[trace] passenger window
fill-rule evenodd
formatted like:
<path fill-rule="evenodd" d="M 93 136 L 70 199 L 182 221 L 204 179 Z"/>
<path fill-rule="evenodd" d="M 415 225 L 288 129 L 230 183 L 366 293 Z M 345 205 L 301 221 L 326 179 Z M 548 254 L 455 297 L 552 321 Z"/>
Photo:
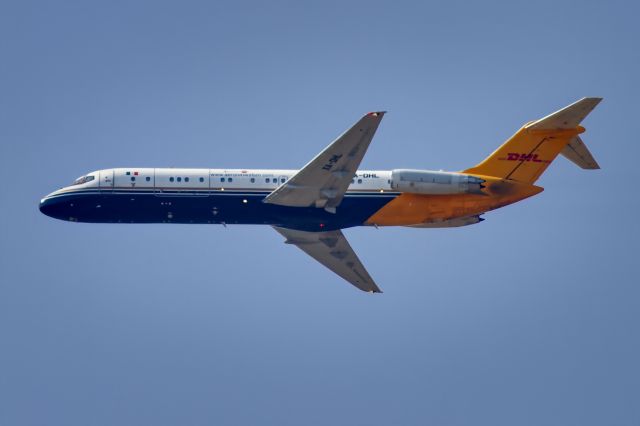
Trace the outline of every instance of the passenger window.
<path fill-rule="evenodd" d="M 232 182 L 233 180 L 234 179 L 230 177 L 229 179 L 228 177 L 228 182 Z"/>
<path fill-rule="evenodd" d="M 169 180 L 170 182 L 174 182 L 174 177 L 170 177 Z"/>
<path fill-rule="evenodd" d="M 181 177 L 177 177 L 177 182 L 181 182 L 182 178 Z"/>
<path fill-rule="evenodd" d="M 362 179 L 358 179 L 358 184 L 362 184 Z"/>
<path fill-rule="evenodd" d="M 149 182 L 150 181 L 150 177 L 146 177 L 146 181 Z"/>
<path fill-rule="evenodd" d="M 130 178 L 132 182 L 136 180 L 135 176 L 131 176 L 131 178 Z"/>
<path fill-rule="evenodd" d="M 200 182 L 204 182 L 204 178 L 202 177 L 200 177 L 199 180 Z"/>
<path fill-rule="evenodd" d="M 285 181 L 285 179 L 283 178 L 281 178 L 281 183 L 284 183 Z"/>
<path fill-rule="evenodd" d="M 266 178 L 265 181 L 266 183 L 270 183 L 270 179 L 268 178 Z"/>
<path fill-rule="evenodd" d="M 250 181 L 251 183 L 255 183 L 255 178 L 251 178 Z"/>
<path fill-rule="evenodd" d="M 186 177 L 184 178 L 185 182 L 189 182 L 189 177 Z"/>
<path fill-rule="evenodd" d="M 220 179 L 221 182 L 225 182 L 225 178 L 223 177 L 221 178 Z"/>

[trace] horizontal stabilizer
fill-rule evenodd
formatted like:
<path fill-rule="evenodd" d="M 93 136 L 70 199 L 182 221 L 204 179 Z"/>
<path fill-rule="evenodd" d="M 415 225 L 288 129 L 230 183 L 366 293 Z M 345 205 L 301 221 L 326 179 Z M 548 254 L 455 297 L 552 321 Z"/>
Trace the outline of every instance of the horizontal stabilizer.
<path fill-rule="evenodd" d="M 534 122 L 527 125 L 526 128 L 530 130 L 549 130 L 572 129 L 576 128 L 585 118 L 600 102 L 603 99 L 594 97 L 592 98 L 583 98 L 564 108 Z"/>
<path fill-rule="evenodd" d="M 561 152 L 562 155 L 583 169 L 600 169 L 600 167 L 580 137 L 576 136 L 567 144 Z"/>

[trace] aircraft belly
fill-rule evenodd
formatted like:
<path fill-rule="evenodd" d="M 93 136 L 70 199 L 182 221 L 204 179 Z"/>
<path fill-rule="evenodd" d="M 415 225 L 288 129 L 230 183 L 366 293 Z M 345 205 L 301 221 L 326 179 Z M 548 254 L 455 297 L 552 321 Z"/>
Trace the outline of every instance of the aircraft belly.
<path fill-rule="evenodd" d="M 69 194 L 47 201 L 50 215 L 63 220 L 96 223 L 163 223 L 204 224 L 267 224 L 309 231 L 325 231 L 363 225 L 366 219 L 392 200 L 396 195 L 360 195 L 346 196 L 334 214 L 315 207 L 292 207 L 263 203 L 266 193 L 235 193 L 231 191 L 216 191 L 192 196 L 181 194 L 158 194 L 152 191 L 130 191 L 126 192 L 108 191 L 94 191 Z"/>

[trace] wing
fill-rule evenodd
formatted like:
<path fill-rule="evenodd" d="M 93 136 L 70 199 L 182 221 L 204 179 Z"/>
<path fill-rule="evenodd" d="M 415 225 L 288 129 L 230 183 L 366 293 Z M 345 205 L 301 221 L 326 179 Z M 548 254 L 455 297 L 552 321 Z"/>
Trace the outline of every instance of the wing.
<path fill-rule="evenodd" d="M 278 227 L 273 228 L 286 238 L 286 244 L 293 244 L 356 287 L 364 291 L 376 293 L 382 293 L 366 270 L 340 230 L 324 232 L 307 232 Z"/>
<path fill-rule="evenodd" d="M 319 154 L 285 183 L 277 188 L 262 201 L 285 206 L 304 207 L 314 206 L 320 208 L 325 208 L 328 212 L 335 213 L 335 208 L 339 205 L 359 166 L 385 112 L 373 112 L 366 115 Z"/>

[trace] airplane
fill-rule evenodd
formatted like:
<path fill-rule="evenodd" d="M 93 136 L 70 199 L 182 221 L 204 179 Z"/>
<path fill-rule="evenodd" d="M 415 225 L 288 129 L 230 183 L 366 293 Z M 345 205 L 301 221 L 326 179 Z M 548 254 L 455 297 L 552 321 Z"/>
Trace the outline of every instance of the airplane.
<path fill-rule="evenodd" d="M 534 184 L 559 153 L 583 169 L 600 169 L 598 164 L 580 137 L 585 130 L 580 124 L 603 98 L 582 99 L 541 119 L 527 123 L 482 162 L 461 172 L 403 169 L 385 170 L 357 170 L 384 115 L 384 111 L 368 113 L 299 170 L 148 168 L 119 168 L 98 170 L 79 177 L 71 184 L 48 195 L 40 201 L 40 212 L 54 218 L 74 222 L 109 223 L 252 224 L 270 225 L 285 238 L 285 243 L 294 245 L 360 290 L 375 293 L 382 292 L 361 262 L 341 230 L 357 226 L 403 226 L 417 228 L 441 228 L 465 226 L 481 222 L 483 213 L 526 199 L 544 190 Z"/>

